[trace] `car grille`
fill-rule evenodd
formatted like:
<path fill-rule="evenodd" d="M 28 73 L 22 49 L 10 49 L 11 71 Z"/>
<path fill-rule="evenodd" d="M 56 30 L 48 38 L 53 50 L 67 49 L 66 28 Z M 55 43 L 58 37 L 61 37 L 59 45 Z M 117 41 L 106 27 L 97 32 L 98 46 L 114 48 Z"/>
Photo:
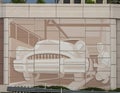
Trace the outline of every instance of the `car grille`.
<path fill-rule="evenodd" d="M 64 55 L 58 54 L 49 54 L 45 53 L 47 54 L 36 54 L 28 57 L 29 60 L 40 59 L 54 59 L 65 58 L 69 58 L 69 57 Z"/>

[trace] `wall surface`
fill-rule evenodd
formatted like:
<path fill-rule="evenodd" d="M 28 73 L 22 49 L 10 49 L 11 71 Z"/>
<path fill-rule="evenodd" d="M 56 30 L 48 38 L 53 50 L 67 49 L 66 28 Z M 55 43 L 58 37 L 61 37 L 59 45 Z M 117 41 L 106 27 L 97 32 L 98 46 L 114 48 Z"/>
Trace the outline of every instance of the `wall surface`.
<path fill-rule="evenodd" d="M 117 51 L 119 51 L 119 21 L 115 21 L 120 18 L 120 12 L 119 14 L 120 5 L 98 4 L 79 4 L 81 5 L 75 4 L 45 4 L 41 5 L 35 4 L 0 4 L 0 17 L 5 19 L 4 20 L 4 29 L 1 29 L 4 37 L 4 58 L 4 64 L 3 68 L 4 72 L 4 77 L 3 81 L 4 85 L 20 85 L 24 86 L 35 85 L 61 85 L 69 88 L 74 90 L 87 87 L 98 87 L 108 89 L 113 89 L 120 86 L 119 79 L 119 52 L 116 53 L 116 36 L 117 38 Z M 117 27 L 117 37 L 116 34 L 116 25 Z M 4 86 L 0 86 L 1 89 Z M 115 60 L 117 56 L 117 61 Z M 117 73 L 115 72 L 117 68 Z M 0 26 L 3 26 L 2 23 Z"/>
<path fill-rule="evenodd" d="M 30 86 L 43 85 L 53 85 L 64 86 L 74 90 L 87 87 L 98 87 L 107 89 L 111 89 L 116 87 L 116 62 L 114 56 L 116 56 L 116 49 L 113 41 L 116 41 L 115 30 L 113 31 L 116 27 L 116 21 L 113 19 L 96 19 L 64 18 L 12 18 L 8 18 L 4 21 L 7 28 L 5 38 L 9 39 L 4 41 L 7 42 L 4 44 L 5 48 L 4 54 L 5 64 L 4 66 L 6 67 L 4 77 L 7 77 L 4 79 L 4 83 L 11 86 L 25 86 L 32 85 Z"/>

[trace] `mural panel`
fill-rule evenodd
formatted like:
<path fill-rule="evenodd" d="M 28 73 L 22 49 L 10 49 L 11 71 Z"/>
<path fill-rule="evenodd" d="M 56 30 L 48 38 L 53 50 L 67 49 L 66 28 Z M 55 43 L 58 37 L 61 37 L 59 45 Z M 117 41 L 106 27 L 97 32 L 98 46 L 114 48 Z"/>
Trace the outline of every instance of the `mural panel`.
<path fill-rule="evenodd" d="M 60 86 L 64 86 L 73 90 L 76 90 L 81 88 L 90 87 L 110 88 L 110 76 L 111 72 L 110 65 L 111 65 L 110 54 L 111 50 L 110 49 L 111 44 L 110 39 L 111 30 L 110 32 L 110 23 L 107 21 L 110 19 L 12 19 L 10 20 L 9 43 L 9 53 L 10 75 L 10 85 L 23 85 L 21 86 L 30 85 L 41 85 L 56 86 L 56 85 Z"/>

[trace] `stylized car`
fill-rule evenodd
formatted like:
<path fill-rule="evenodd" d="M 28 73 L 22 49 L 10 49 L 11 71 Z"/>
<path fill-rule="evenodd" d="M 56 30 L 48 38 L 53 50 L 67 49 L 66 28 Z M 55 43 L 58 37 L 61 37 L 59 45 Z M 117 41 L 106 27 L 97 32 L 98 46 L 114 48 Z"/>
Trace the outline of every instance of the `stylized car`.
<path fill-rule="evenodd" d="M 19 72 L 22 72 L 24 75 L 25 80 L 30 80 L 30 73 L 57 73 L 59 72 L 64 74 L 65 73 L 78 73 L 82 72 L 85 73 L 89 66 L 89 63 L 85 56 L 85 45 L 83 41 L 78 41 L 74 44 L 71 43 L 67 41 L 51 40 L 44 40 L 37 42 L 34 48 L 30 49 L 24 47 L 18 46 L 16 50 L 16 58 L 13 63 L 14 65 L 14 69 Z"/>

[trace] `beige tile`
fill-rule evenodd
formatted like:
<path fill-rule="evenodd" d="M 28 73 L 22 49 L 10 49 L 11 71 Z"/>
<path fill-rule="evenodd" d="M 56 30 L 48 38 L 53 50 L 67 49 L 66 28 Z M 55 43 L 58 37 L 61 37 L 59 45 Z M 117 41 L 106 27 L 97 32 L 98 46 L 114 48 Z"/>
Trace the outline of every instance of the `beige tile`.
<path fill-rule="evenodd" d="M 94 32 L 90 31 L 87 31 L 86 33 L 86 37 L 99 37 L 100 36 L 100 32 L 99 32 L 95 31 L 97 32 L 93 31 Z"/>
<path fill-rule="evenodd" d="M 117 20 L 117 30 L 119 30 L 120 32 L 120 20 Z"/>
<path fill-rule="evenodd" d="M 120 85 L 120 71 L 117 71 L 117 85 Z"/>
<path fill-rule="evenodd" d="M 76 19 L 71 19 L 73 18 L 69 19 L 60 19 L 60 24 L 85 24 L 85 19 L 80 19 L 82 18 Z"/>
<path fill-rule="evenodd" d="M 86 26 L 86 30 L 91 31 L 101 31 L 102 29 L 102 27 L 98 26 L 99 27 L 94 26 L 88 27 L 90 26 Z"/>
<path fill-rule="evenodd" d="M 45 30 L 45 21 L 43 19 L 39 20 L 40 19 L 37 20 L 36 18 L 35 22 L 34 26 L 35 24 L 34 30 L 41 31 Z"/>
<path fill-rule="evenodd" d="M 23 19 L 19 18 L 13 18 L 13 22 L 14 22 L 21 25 L 34 25 L 35 21 L 35 19 L 31 18 L 21 18 Z"/>
<path fill-rule="evenodd" d="M 82 17 L 83 16 L 82 12 L 83 14 L 83 6 L 81 5 L 76 5 L 72 4 L 74 5 L 70 4 L 72 5 L 66 4 L 67 5 L 62 4 L 58 4 L 57 7 L 57 17 L 68 17 L 66 18 L 75 17 Z"/>
<path fill-rule="evenodd" d="M 60 36 L 58 31 L 47 31 L 46 33 L 48 34 L 46 36 L 48 40 L 59 40 L 59 36 Z"/>
<path fill-rule="evenodd" d="M 87 47 L 89 55 L 98 55 L 98 53 L 96 45 L 87 45 Z"/>
<path fill-rule="evenodd" d="M 43 4 L 44 5 L 39 4 L 41 5 L 33 4 L 35 5 L 30 5 L 30 12 L 29 10 L 30 14 L 30 17 L 56 17 L 56 10 L 55 12 L 56 8 L 54 4 L 50 5 L 50 4 L 45 5 Z M 44 11 L 43 12 L 43 10 L 44 10 Z"/>
<path fill-rule="evenodd" d="M 87 19 L 85 20 L 86 24 L 101 24 L 102 22 L 102 20 L 100 19 Z"/>
<path fill-rule="evenodd" d="M 104 32 L 102 32 L 101 34 L 101 38 L 102 40 L 100 41 L 104 44 L 111 44 L 111 36 L 110 38 L 111 33 L 106 31 Z"/>
<path fill-rule="evenodd" d="M 110 19 L 110 23 L 113 25 L 116 25 L 116 19 Z"/>
<path fill-rule="evenodd" d="M 111 31 L 110 28 L 110 26 L 106 26 L 108 27 L 102 27 L 102 31 Z"/>
<path fill-rule="evenodd" d="M 89 17 L 94 18 L 98 17 L 101 18 L 106 17 L 110 17 L 110 13 L 109 8 L 106 4 L 104 7 L 102 3 L 102 5 L 92 4 L 94 5 L 85 4 L 84 7 L 84 17 Z"/>
<path fill-rule="evenodd" d="M 21 4 L 17 5 L 19 4 L 15 5 L 16 4 L 7 4 L 5 5 L 4 6 L 5 10 L 6 10 L 4 14 L 5 17 L 28 17 L 29 16 L 28 12 L 29 14 L 29 9 L 28 5 Z M 18 13 L 18 11 L 19 11 L 19 12 Z"/>
<path fill-rule="evenodd" d="M 120 57 L 120 45 L 117 45 L 117 57 Z"/>
<path fill-rule="evenodd" d="M 120 71 L 120 58 L 115 59 L 117 60 L 117 64 L 116 62 L 117 66 L 117 71 Z"/>
<path fill-rule="evenodd" d="M 61 30 L 63 31 L 60 31 L 61 36 L 63 33 L 63 32 L 69 37 L 85 37 L 85 28 L 83 27 L 78 27 L 70 26 L 68 27 L 61 27 L 62 29 Z"/>
<path fill-rule="evenodd" d="M 119 5 L 116 5 L 112 4 L 111 7 L 111 17 L 114 18 L 119 18 L 120 14 L 118 11 L 119 11 Z"/>

